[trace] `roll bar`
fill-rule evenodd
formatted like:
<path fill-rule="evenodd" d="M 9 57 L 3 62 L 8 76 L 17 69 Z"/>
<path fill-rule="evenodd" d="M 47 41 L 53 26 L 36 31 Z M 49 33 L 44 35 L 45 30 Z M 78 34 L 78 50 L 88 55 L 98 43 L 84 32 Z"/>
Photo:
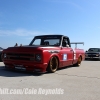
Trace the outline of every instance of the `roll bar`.
<path fill-rule="evenodd" d="M 75 44 L 75 48 L 77 48 L 77 44 L 83 44 L 84 46 L 84 42 L 72 42 L 69 44 Z"/>

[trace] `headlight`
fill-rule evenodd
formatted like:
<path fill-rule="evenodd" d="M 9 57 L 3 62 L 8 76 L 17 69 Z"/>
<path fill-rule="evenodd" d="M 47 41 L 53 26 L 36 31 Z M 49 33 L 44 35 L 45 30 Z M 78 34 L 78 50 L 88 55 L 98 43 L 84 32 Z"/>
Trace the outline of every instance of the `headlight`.
<path fill-rule="evenodd" d="M 5 59 L 7 57 L 5 53 L 4 56 Z"/>
<path fill-rule="evenodd" d="M 96 54 L 96 56 L 99 56 L 99 54 Z"/>
<path fill-rule="evenodd" d="M 41 55 L 40 54 L 36 54 L 35 57 L 36 62 L 37 61 L 41 61 Z"/>

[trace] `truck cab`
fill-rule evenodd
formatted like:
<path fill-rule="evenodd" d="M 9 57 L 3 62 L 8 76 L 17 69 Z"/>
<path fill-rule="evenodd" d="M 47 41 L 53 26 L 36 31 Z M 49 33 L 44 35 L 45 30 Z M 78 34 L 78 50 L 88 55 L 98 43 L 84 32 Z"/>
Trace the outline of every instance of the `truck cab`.
<path fill-rule="evenodd" d="M 75 48 L 76 49 L 72 49 L 69 37 L 62 35 L 38 35 L 40 36 L 35 36 L 32 41 L 31 41 L 29 45 L 22 45 L 18 46 L 18 44 L 13 47 L 10 47 L 4 50 L 3 49 L 2 55 L 2 59 L 4 63 L 6 68 L 9 68 L 23 70 L 30 71 L 47 72 L 45 71 L 52 72 L 56 72 L 58 68 L 59 68 L 71 65 L 79 66 L 81 65 L 81 61 L 84 60 L 85 55 L 84 50 Z M 76 41 L 75 43 L 77 43 Z"/>

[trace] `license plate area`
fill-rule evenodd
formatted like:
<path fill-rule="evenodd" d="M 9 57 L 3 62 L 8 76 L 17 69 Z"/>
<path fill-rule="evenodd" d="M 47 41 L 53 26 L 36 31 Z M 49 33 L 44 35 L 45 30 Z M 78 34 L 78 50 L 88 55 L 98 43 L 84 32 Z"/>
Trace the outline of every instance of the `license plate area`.
<path fill-rule="evenodd" d="M 15 69 L 20 70 L 26 70 L 26 68 L 22 65 L 14 65 L 15 67 Z"/>

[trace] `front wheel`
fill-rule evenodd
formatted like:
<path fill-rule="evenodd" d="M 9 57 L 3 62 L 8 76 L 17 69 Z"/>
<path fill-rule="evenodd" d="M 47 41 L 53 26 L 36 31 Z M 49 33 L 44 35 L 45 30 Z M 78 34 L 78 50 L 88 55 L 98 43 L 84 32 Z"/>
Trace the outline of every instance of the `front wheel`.
<path fill-rule="evenodd" d="M 88 58 L 85 58 L 85 60 L 88 60 Z"/>
<path fill-rule="evenodd" d="M 0 54 L 0 62 L 2 62 L 2 59 Z"/>
<path fill-rule="evenodd" d="M 58 68 L 59 63 L 57 57 L 53 56 L 54 57 L 51 57 L 48 68 L 47 67 L 47 71 L 52 73 L 56 72 L 56 71 Z"/>

